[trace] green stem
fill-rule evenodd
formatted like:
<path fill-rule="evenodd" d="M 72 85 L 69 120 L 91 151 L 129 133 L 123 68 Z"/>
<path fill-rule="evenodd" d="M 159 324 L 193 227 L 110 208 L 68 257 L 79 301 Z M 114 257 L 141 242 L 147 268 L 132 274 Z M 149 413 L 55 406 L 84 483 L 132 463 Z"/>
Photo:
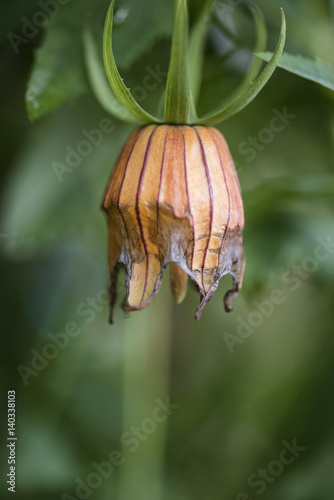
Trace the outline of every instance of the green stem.
<path fill-rule="evenodd" d="M 122 434 L 128 438 L 127 442 L 123 440 L 123 447 L 122 451 L 125 461 L 121 468 L 118 500 L 145 500 L 150 499 L 161 500 L 163 496 L 163 471 L 165 447 L 165 441 L 168 419 L 158 422 L 154 420 L 154 410 L 158 407 L 157 398 L 164 403 L 169 393 L 169 374 L 170 312 L 167 299 L 161 291 L 155 301 L 155 307 L 143 311 L 139 313 L 133 313 L 131 317 L 125 320 L 124 342 L 123 387 L 123 427 Z M 140 435 L 135 436 L 136 428 L 140 431 Z M 163 416 L 163 411 L 159 409 L 159 416 Z"/>
<path fill-rule="evenodd" d="M 166 91 L 165 112 L 164 123 L 187 124 L 189 121 L 189 117 L 192 104 L 190 85 L 189 56 L 188 58 L 188 9 L 186 0 L 174 0 L 174 24 L 172 44 L 170 64 L 168 74 Z"/>

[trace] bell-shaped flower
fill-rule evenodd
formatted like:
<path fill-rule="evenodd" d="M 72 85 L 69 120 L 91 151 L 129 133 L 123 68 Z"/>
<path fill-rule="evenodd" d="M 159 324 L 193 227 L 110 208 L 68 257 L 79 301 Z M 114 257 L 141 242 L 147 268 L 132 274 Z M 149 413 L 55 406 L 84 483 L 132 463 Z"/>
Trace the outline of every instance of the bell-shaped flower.
<path fill-rule="evenodd" d="M 124 310 L 136 310 L 147 307 L 161 286 L 163 272 L 169 263 L 175 263 L 192 279 L 202 298 L 196 314 L 198 320 L 205 305 L 213 295 L 222 276 L 228 273 L 233 277 L 234 287 L 225 297 L 226 310 L 231 310 L 231 300 L 241 287 L 244 265 L 242 234 L 244 223 L 243 207 L 240 188 L 233 162 L 227 144 L 220 132 L 212 127 L 172 125 L 149 125 L 135 130 L 130 137 L 113 172 L 102 206 L 108 215 L 109 245 L 109 263 L 112 281 L 111 294 L 115 298 L 117 273 L 121 261 L 126 267 L 126 282 L 127 298 Z M 171 283 L 174 290 L 176 285 L 172 279 Z M 172 271 L 173 279 L 177 270 Z"/>

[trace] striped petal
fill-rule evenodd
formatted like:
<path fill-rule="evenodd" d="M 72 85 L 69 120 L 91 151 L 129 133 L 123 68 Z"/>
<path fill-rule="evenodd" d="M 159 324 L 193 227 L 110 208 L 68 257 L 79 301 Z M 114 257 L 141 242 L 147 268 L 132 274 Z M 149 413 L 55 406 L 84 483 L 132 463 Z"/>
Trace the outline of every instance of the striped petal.
<path fill-rule="evenodd" d="M 170 277 L 173 294 L 178 303 L 183 300 L 186 290 L 186 274 L 193 280 L 202 298 L 196 314 L 198 320 L 205 305 L 212 296 L 221 277 L 229 272 L 234 279 L 234 288 L 225 296 L 225 309 L 231 311 L 231 301 L 241 287 L 244 265 L 242 238 L 244 222 L 243 207 L 239 183 L 228 147 L 222 135 L 216 129 L 199 126 L 163 125 L 151 125 L 136 129 L 130 137 L 118 161 L 105 194 L 103 206 L 108 215 L 109 225 L 109 262 L 112 280 L 120 262 L 126 265 L 126 280 L 127 300 L 123 307 L 126 310 L 137 310 L 146 307 L 157 293 L 161 284 L 163 270 L 172 262 Z M 115 292 L 112 296 L 112 307 L 115 300 Z"/>

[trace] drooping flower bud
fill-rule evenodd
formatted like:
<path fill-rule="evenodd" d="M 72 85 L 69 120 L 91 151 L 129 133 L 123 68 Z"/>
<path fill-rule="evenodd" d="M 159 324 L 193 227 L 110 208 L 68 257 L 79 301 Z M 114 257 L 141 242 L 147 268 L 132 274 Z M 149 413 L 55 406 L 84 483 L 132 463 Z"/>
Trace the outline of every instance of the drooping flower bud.
<path fill-rule="evenodd" d="M 116 277 L 120 262 L 126 266 L 126 285 L 127 297 L 123 310 L 141 310 L 149 304 L 160 288 L 163 272 L 169 263 L 175 263 L 182 270 L 178 278 L 174 268 L 174 295 L 181 300 L 185 290 L 184 272 L 190 277 L 200 292 L 201 300 L 195 317 L 199 319 L 205 305 L 212 297 L 222 276 L 228 273 L 232 275 L 234 286 L 225 296 L 225 309 L 231 311 L 231 302 L 240 289 L 245 265 L 243 251 L 242 233 L 244 225 L 244 215 L 240 188 L 233 162 L 225 140 L 219 131 L 211 127 L 174 125 L 149 125 L 136 129 L 131 135 L 122 152 L 114 170 L 103 201 L 103 209 L 107 212 L 109 237 L 109 261 L 111 280 L 111 306 L 113 307 L 116 295 Z"/>

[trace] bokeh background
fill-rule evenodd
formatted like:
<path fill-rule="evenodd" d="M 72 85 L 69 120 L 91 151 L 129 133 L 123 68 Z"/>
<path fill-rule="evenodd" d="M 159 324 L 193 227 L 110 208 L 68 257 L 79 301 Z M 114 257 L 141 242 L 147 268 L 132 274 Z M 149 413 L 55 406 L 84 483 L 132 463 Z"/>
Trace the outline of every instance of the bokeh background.
<path fill-rule="evenodd" d="M 88 83 L 83 55 L 82 29 L 89 16 L 97 40 L 101 40 L 108 0 L 52 1 L 59 11 L 48 16 L 44 27 L 27 28 L 46 2 L 1 0 L 1 111 L 0 116 L 1 168 L 0 261 L 2 346 L 1 350 L 2 498 L 7 496 L 6 402 L 8 390 L 16 389 L 17 433 L 17 498 L 39 500 L 86 498 L 105 500 L 255 500 L 332 500 L 334 496 L 333 360 L 334 286 L 334 186 L 333 163 L 334 109 L 332 91 L 278 69 L 254 103 L 220 126 L 236 161 L 244 198 L 246 221 L 244 240 L 247 263 L 243 291 L 235 302 L 234 313 L 224 314 L 222 299 L 232 280 L 225 276 L 198 324 L 193 319 L 199 296 L 190 286 L 185 302 L 177 307 L 171 302 L 167 271 L 161 291 L 148 309 L 126 317 L 118 306 L 114 326 L 109 326 L 105 289 L 108 285 L 106 224 L 99 205 L 114 163 L 132 127 L 109 116 L 96 101 Z M 168 0 L 117 0 L 114 39 L 115 54 L 120 71 L 143 107 L 152 111 L 160 100 L 166 79 L 159 74 L 168 70 L 173 3 Z M 208 37 L 200 110 L 210 110 L 235 89 L 249 66 L 256 34 L 246 1 L 217 1 Z M 265 18 L 269 33 L 268 50 L 274 49 L 280 28 L 279 6 L 284 6 L 288 24 L 287 51 L 334 63 L 333 46 L 334 1 L 328 0 L 255 0 Z M 113 130 L 74 167 L 57 178 L 54 161 L 64 165 L 68 148 L 76 149 L 85 136 L 83 132 L 98 128 L 102 119 L 112 118 Z M 270 132 L 270 122 L 277 112 L 289 114 L 281 131 Z M 121 453 L 112 470 L 104 463 L 104 478 L 94 465 L 109 461 L 114 449 Z M 190 20 L 193 25 L 202 7 L 202 0 L 189 0 Z M 145 88 L 145 76 L 152 70 L 159 73 L 153 90 Z M 295 454 L 287 453 L 289 464 L 280 461 L 286 444 L 299 446 Z M 33 124 L 28 119 L 24 100 L 28 88 L 29 111 Z M 121 275 L 119 305 L 125 297 Z M 174 406 L 167 411 L 160 406 L 169 401 Z"/>

